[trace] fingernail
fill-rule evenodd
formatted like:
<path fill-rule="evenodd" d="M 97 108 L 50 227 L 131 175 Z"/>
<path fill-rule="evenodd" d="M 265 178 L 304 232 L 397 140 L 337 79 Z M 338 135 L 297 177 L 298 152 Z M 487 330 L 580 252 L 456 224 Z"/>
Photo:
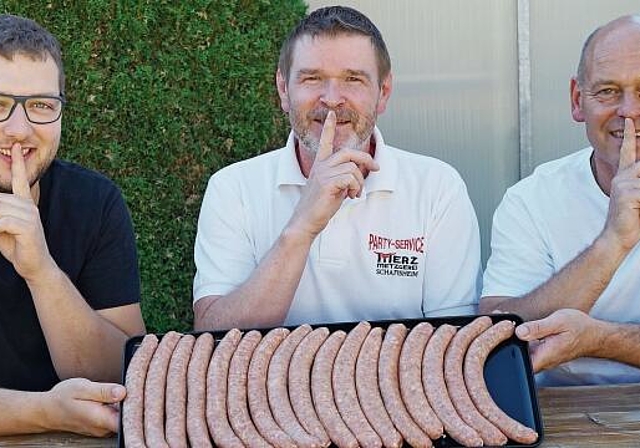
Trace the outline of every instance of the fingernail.
<path fill-rule="evenodd" d="M 117 385 L 119 386 L 114 386 L 111 390 L 111 392 L 112 398 L 116 399 L 120 399 L 122 396 L 124 388 L 123 386 Z"/>
<path fill-rule="evenodd" d="M 516 328 L 516 335 L 519 337 L 525 337 L 530 334 L 529 328 L 525 325 L 521 325 Z"/>

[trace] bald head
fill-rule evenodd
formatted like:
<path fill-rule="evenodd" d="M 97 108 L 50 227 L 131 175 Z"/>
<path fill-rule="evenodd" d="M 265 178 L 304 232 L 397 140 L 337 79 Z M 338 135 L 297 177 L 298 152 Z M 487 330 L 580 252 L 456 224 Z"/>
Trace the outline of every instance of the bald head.
<path fill-rule="evenodd" d="M 588 75 L 589 65 L 594 55 L 596 48 L 603 43 L 611 43 L 624 38 L 628 38 L 630 33 L 638 37 L 638 44 L 640 47 L 640 15 L 627 15 L 618 18 L 594 30 L 588 37 L 583 45 L 580 59 L 577 71 L 577 80 L 579 84 L 584 84 Z"/>

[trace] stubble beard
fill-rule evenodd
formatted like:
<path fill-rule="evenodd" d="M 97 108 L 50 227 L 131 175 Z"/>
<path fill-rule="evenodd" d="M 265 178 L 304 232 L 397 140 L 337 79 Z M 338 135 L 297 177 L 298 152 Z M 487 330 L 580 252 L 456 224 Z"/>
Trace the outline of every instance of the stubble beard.
<path fill-rule="evenodd" d="M 55 151 L 52 156 L 37 167 L 35 173 L 29 177 L 29 185 L 31 189 L 41 179 L 52 163 L 55 158 Z M 13 194 L 13 189 L 11 183 L 11 178 L 9 178 L 8 182 L 4 182 L 0 181 L 0 193 L 9 194 Z"/>
<path fill-rule="evenodd" d="M 338 146 L 334 148 L 334 152 L 344 149 L 366 150 L 375 126 L 376 117 L 375 110 L 372 114 L 360 115 L 349 109 L 336 109 L 336 120 L 341 121 L 349 120 L 352 131 L 346 141 L 340 142 Z M 295 135 L 308 151 L 315 155 L 318 151 L 320 147 L 320 139 L 311 132 L 311 123 L 319 119 L 323 124 L 329 111 L 330 110 L 322 108 L 323 109 L 314 109 L 303 116 L 295 109 L 290 110 L 290 120 Z"/>

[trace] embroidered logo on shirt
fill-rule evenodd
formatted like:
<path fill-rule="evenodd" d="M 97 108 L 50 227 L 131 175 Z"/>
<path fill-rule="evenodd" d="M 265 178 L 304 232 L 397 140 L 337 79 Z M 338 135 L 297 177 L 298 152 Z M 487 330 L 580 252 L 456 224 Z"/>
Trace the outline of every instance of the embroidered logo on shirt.
<path fill-rule="evenodd" d="M 375 257 L 375 274 L 383 276 L 417 277 L 419 273 L 419 262 L 421 257 L 414 254 L 423 254 L 425 250 L 424 236 L 404 239 L 393 239 L 373 234 L 369 234 L 369 250 Z"/>

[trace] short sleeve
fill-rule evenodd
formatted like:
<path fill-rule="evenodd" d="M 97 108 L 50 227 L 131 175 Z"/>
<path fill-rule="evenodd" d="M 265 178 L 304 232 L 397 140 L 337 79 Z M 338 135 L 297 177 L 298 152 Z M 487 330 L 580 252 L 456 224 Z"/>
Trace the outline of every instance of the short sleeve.
<path fill-rule="evenodd" d="M 484 275 L 482 296 L 519 297 L 529 292 L 550 278 L 554 273 L 554 268 L 543 225 L 541 221 L 543 217 L 533 209 L 534 203 L 532 199 L 527 200 L 522 194 L 509 189 L 494 214 L 491 241 L 491 254 Z"/>
<path fill-rule="evenodd" d="M 99 230 L 95 242 L 88 253 L 77 280 L 76 285 L 79 291 L 92 308 L 99 310 L 140 302 L 140 285 L 137 253 L 134 233 L 130 215 L 120 191 L 112 183 L 105 197 L 99 217 Z"/>
<path fill-rule="evenodd" d="M 472 314 L 476 312 L 481 276 L 479 228 L 474 210 L 463 181 L 457 173 L 453 172 L 454 177 L 446 177 L 443 183 L 441 198 L 435 211 L 436 215 L 428 239 L 423 304 L 423 312 L 426 316 Z"/>
<path fill-rule="evenodd" d="M 248 278 L 257 265 L 254 248 L 249 235 L 243 201 L 239 188 L 234 187 L 235 180 L 229 174 L 228 169 L 223 169 L 210 178 L 204 197 L 199 217 L 194 252 L 196 271 L 193 287 L 194 302 L 205 296 L 212 295 L 224 295 L 232 291 Z"/>

